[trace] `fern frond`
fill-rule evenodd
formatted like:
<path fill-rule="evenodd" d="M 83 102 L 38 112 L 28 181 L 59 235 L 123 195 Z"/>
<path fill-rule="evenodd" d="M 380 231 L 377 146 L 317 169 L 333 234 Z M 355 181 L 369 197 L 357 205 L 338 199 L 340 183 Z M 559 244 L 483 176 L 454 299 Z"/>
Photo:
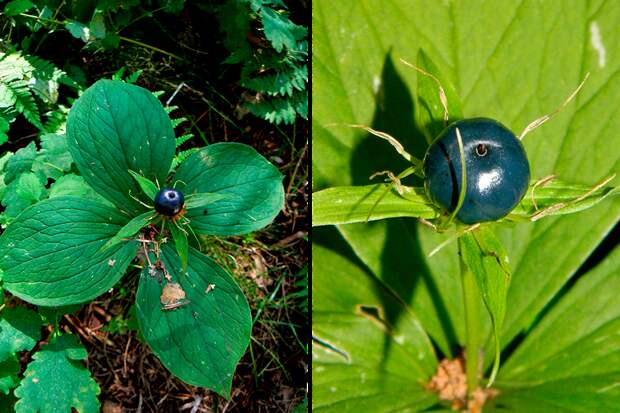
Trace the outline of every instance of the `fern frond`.
<path fill-rule="evenodd" d="M 43 129 L 39 112 L 37 105 L 28 82 L 24 80 L 16 80 L 5 85 L 13 95 L 15 108 L 17 112 L 21 113 L 28 121 L 39 129 Z"/>
<path fill-rule="evenodd" d="M 179 164 L 180 164 L 186 159 L 199 149 L 199 148 L 195 147 L 184 151 L 179 152 L 173 159 L 172 166 L 172 170 L 176 169 Z"/>
<path fill-rule="evenodd" d="M 194 134 L 190 133 L 186 133 L 177 138 L 176 139 L 176 147 L 178 148 L 186 142 L 195 136 Z"/>
<path fill-rule="evenodd" d="M 306 85 L 308 81 L 308 73 L 307 66 L 294 66 L 286 68 L 273 74 L 264 75 L 260 74 L 254 77 L 249 77 L 242 80 L 242 86 L 252 90 L 273 96 L 280 95 L 285 95 L 292 96 L 295 90 L 302 91 L 306 89 Z"/>
<path fill-rule="evenodd" d="M 40 114 L 41 110 L 39 103 L 55 104 L 57 100 L 59 84 L 63 84 L 77 90 L 81 87 L 63 71 L 50 62 L 35 56 L 25 55 L 19 52 L 0 53 L 0 111 L 5 119 L 12 121 L 17 113 L 21 113 L 29 122 L 41 130 L 45 130 Z M 35 95 L 40 99 L 38 104 Z"/>

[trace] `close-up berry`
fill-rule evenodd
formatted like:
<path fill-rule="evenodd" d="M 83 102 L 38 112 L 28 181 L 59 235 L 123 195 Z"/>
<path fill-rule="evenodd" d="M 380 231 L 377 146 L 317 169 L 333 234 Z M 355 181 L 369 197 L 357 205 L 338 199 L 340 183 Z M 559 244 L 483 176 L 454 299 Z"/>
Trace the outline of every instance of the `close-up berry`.
<path fill-rule="evenodd" d="M 179 191 L 175 189 L 167 188 L 163 188 L 159 190 L 154 199 L 155 210 L 159 213 L 163 215 L 171 217 L 177 215 L 182 209 L 184 205 L 184 198 L 183 194 Z"/>
<path fill-rule="evenodd" d="M 451 212 L 456 208 L 461 190 L 461 155 L 456 133 L 457 127 L 461 135 L 466 169 L 466 189 L 464 201 L 456 216 L 462 223 L 471 224 L 500 219 L 509 213 L 523 197 L 528 187 L 530 176 L 529 164 L 522 144 L 510 130 L 495 120 L 484 118 L 473 118 L 455 122 L 448 126 L 428 148 L 424 160 L 425 189 L 434 202 Z"/>

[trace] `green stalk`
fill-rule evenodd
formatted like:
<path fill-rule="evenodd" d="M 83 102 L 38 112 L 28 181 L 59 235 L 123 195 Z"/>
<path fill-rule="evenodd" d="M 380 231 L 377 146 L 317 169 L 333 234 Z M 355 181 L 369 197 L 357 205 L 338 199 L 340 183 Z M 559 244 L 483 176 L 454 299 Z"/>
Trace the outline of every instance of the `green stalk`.
<path fill-rule="evenodd" d="M 466 332 L 465 355 L 466 360 L 465 363 L 468 392 L 470 395 L 478 386 L 478 382 L 479 350 L 481 346 L 479 333 L 481 329 L 480 321 L 479 306 L 477 301 L 478 297 L 477 285 L 473 274 L 465 264 L 461 257 L 462 242 L 460 237 L 458 240 L 458 249 L 462 286 Z"/>

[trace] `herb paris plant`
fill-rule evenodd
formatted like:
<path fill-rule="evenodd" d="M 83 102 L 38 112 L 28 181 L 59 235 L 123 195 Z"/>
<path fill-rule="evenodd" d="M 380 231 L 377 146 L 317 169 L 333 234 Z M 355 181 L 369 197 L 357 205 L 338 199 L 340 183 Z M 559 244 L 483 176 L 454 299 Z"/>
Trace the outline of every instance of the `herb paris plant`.
<path fill-rule="evenodd" d="M 338 224 L 337 231 L 319 230 L 314 252 L 314 287 L 317 298 L 314 309 L 315 359 L 315 398 L 318 410 L 358 411 L 362 406 L 369 411 L 425 411 L 431 407 L 440 408 L 441 394 L 433 394 L 426 385 L 437 370 L 436 350 L 452 359 L 456 348 L 464 349 L 470 398 L 463 394 L 460 407 L 474 400 L 482 375 L 490 370 L 490 363 L 495 359 L 489 383 L 497 372 L 500 349 L 506 346 L 504 330 L 519 331 L 517 327 L 502 325 L 504 318 L 514 317 L 516 306 L 506 306 L 512 266 L 505 249 L 493 232 L 503 227 L 495 223 L 479 225 L 470 233 L 456 232 L 460 237 L 458 253 L 453 249 L 430 261 L 422 253 L 418 231 L 437 240 L 426 228 L 418 229 L 401 219 L 367 224 L 368 220 L 409 216 L 435 220 L 454 210 L 456 184 L 449 193 L 447 205 L 436 205 L 427 197 L 423 188 L 404 186 L 392 172 L 389 178 L 397 185 L 345 186 L 328 188 L 313 194 L 313 225 Z M 618 192 L 618 188 L 605 187 L 608 178 L 595 186 L 573 185 L 547 179 L 533 182 L 527 189 L 526 195 L 514 209 L 510 208 L 495 218 L 510 214 L 501 222 L 536 221 L 544 215 L 565 214 L 584 209 Z M 322 156 L 317 158 L 318 181 L 358 179 L 358 183 L 366 181 L 369 175 L 354 174 L 362 156 L 371 153 L 371 163 L 379 156 L 364 146 L 373 138 L 357 142 L 346 137 L 346 132 L 335 131 L 334 117 L 339 116 L 333 110 L 325 113 L 315 138 Z M 418 120 L 430 146 L 444 125 L 436 84 L 418 76 Z M 462 142 L 446 162 L 454 171 L 446 171 L 455 181 L 462 176 L 454 161 L 473 155 L 482 158 L 489 154 L 475 146 L 469 154 L 464 154 Z M 354 149 L 350 168 L 345 155 L 339 169 L 332 169 L 329 152 L 348 145 Z M 317 78 L 324 75 L 322 86 L 331 92 L 338 89 L 331 82 L 334 69 L 347 59 L 324 64 L 331 69 L 317 72 Z M 409 157 L 403 146 L 387 135 L 365 127 L 366 132 L 387 139 L 405 158 Z M 463 295 L 459 302 L 454 275 L 460 269 L 452 265 L 455 257 L 460 261 Z M 377 111 L 390 104 L 380 92 L 376 92 Z M 517 287 L 535 296 L 535 289 L 518 279 Z M 417 63 L 432 73 L 437 73 L 425 59 L 423 54 Z M 421 172 L 421 162 L 414 160 L 407 173 Z M 510 393 L 510 384 L 497 382 L 500 393 Z M 387 54 L 384 71 L 393 69 Z M 490 318 L 480 311 L 481 304 L 486 305 Z M 449 112 L 460 120 L 460 108 Z M 483 397 L 498 395 L 494 390 L 486 393 L 482 390 Z M 480 172 L 467 166 L 467 183 L 470 173 Z M 510 249 L 512 256 L 520 247 L 513 244 Z M 523 387 L 536 386 L 539 382 L 535 379 Z M 341 125 L 352 123 L 347 114 Z M 613 384 L 611 376 L 599 381 Z M 503 407 L 502 394 L 495 405 Z M 448 91 L 448 102 L 457 102 Z M 606 395 L 597 400 L 598 405 L 605 402 Z M 431 272 L 433 266 L 440 266 L 441 271 Z M 402 115 L 396 122 L 407 124 Z M 553 391 L 547 391 L 545 397 L 553 397 Z M 544 271 L 532 273 L 541 278 Z M 328 279 L 339 279 L 336 285 Z M 494 346 L 496 351 L 483 351 Z M 356 222 L 360 225 L 340 225 Z M 394 191 L 384 192 L 387 186 Z"/>
<path fill-rule="evenodd" d="M 137 294 L 137 315 L 143 337 L 165 366 L 179 378 L 193 385 L 209 387 L 225 397 L 229 397 L 234 367 L 247 348 L 251 327 L 250 311 L 242 292 L 229 274 L 190 244 L 186 233 L 224 235 L 243 234 L 265 227 L 275 218 L 283 204 L 282 176 L 276 168 L 249 146 L 235 143 L 217 143 L 201 149 L 183 161 L 176 171 L 170 171 L 175 149 L 173 127 L 161 103 L 147 90 L 119 81 L 100 80 L 85 91 L 70 111 L 67 128 L 68 145 L 76 166 L 86 181 L 102 197 L 102 201 L 72 196 L 59 196 L 42 201 L 24 210 L 0 237 L 0 268 L 4 271 L 3 285 L 11 293 L 31 303 L 42 306 L 60 306 L 87 302 L 113 287 L 137 256 L 144 261 Z M 174 185 L 185 197 L 185 207 L 175 218 L 152 210 L 158 183 Z M 139 232 L 144 227 L 159 228 L 156 236 L 146 236 L 153 231 Z M 176 248 L 171 247 L 166 235 L 170 230 Z"/>

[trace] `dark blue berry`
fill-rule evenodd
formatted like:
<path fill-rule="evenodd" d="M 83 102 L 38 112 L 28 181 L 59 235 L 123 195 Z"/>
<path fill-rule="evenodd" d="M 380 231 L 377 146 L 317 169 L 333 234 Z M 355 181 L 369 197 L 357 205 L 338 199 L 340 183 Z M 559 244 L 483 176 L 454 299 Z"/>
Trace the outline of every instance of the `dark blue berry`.
<path fill-rule="evenodd" d="M 467 180 L 466 191 L 463 204 L 456 216 L 462 223 L 471 224 L 487 221 L 494 221 L 507 215 L 522 199 L 528 187 L 530 175 L 529 164 L 522 144 L 510 130 L 495 120 L 483 118 L 474 118 L 458 121 L 448 126 L 430 146 L 427 151 L 424 160 L 425 187 L 428 194 L 434 202 L 450 212 L 457 206 L 461 185 L 461 166 L 460 153 L 456 133 L 457 126 L 462 138 Z"/>
<path fill-rule="evenodd" d="M 184 203 L 184 198 L 183 194 L 179 191 L 175 189 L 167 188 L 163 188 L 159 190 L 154 199 L 155 209 L 158 212 L 163 215 L 170 216 L 174 216 L 178 214 L 182 210 Z"/>

